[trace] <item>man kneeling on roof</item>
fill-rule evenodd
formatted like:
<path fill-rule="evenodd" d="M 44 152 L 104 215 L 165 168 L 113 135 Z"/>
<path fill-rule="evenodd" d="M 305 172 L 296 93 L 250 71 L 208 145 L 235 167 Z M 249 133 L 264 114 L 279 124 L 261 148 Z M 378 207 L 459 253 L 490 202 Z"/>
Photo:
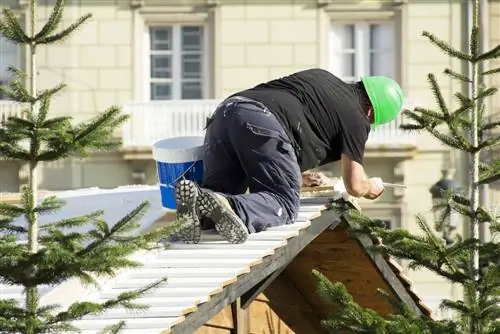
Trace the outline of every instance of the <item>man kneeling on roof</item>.
<path fill-rule="evenodd" d="M 270 227 L 294 223 L 299 211 L 302 172 L 336 161 L 341 161 L 342 177 L 347 191 L 351 196 L 376 199 L 383 193 L 384 187 L 380 178 L 368 178 L 363 167 L 363 156 L 371 125 L 375 126 L 393 121 L 402 109 L 403 93 L 399 85 L 391 79 L 383 76 L 368 76 L 355 83 L 347 83 L 325 70 L 314 68 L 295 73 L 234 94 L 222 102 L 208 121 L 204 145 L 204 180 L 200 188 L 194 181 L 183 180 L 176 185 L 177 217 L 188 223 L 177 233 L 177 239 L 189 243 L 199 242 L 202 229 L 214 229 L 229 243 L 244 243 L 250 234 L 263 231 Z"/>

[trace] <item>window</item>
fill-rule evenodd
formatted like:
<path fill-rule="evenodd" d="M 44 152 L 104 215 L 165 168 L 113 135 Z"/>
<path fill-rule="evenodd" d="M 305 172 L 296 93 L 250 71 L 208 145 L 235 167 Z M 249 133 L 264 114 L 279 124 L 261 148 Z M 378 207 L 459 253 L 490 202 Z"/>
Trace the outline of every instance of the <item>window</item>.
<path fill-rule="evenodd" d="M 7 70 L 9 66 L 20 67 L 20 47 L 14 43 L 2 36 L 0 36 L 0 86 L 8 85 L 12 78 L 12 73 Z M 5 99 L 0 91 L 0 100 Z"/>
<path fill-rule="evenodd" d="M 205 95 L 206 65 L 206 43 L 205 30 L 203 26 L 195 25 L 170 25 L 166 26 L 152 26 L 148 28 L 149 54 L 149 96 L 150 100 L 195 99 L 203 99 Z"/>
<path fill-rule="evenodd" d="M 375 75 L 382 75 L 395 78 L 395 66 L 394 27 L 392 22 L 382 22 L 338 23 L 336 22 L 331 25 L 329 51 L 330 71 L 344 80 L 348 82 L 358 81 L 362 76 Z"/>

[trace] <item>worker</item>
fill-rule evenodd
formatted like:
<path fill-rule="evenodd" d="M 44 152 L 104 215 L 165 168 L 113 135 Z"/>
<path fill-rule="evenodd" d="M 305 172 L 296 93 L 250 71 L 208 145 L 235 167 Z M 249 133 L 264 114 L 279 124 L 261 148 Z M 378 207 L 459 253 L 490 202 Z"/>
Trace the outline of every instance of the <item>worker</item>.
<path fill-rule="evenodd" d="M 326 70 L 312 68 L 264 83 L 232 95 L 219 104 L 207 123 L 204 145 L 204 179 L 201 186 L 190 180 L 182 180 L 176 184 L 177 218 L 185 223 L 175 237 L 187 243 L 199 243 L 201 230 L 214 228 L 228 243 L 245 243 L 249 234 L 263 231 L 270 227 L 294 223 L 299 211 L 302 173 L 334 161 L 340 161 L 343 180 L 346 190 L 351 196 L 377 199 L 385 189 L 380 178 L 368 178 L 363 167 L 363 158 L 366 144 L 371 128 L 394 120 L 401 111 L 404 98 L 402 90 L 396 82 L 385 76 L 368 76 L 355 83 L 347 83 Z"/>

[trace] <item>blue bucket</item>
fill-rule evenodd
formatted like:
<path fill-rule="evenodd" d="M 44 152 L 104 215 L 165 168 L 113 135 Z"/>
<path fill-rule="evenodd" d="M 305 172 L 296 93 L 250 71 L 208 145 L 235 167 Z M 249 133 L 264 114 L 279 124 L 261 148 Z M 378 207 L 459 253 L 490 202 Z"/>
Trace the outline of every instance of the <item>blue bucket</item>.
<path fill-rule="evenodd" d="M 203 153 L 204 137 L 196 136 L 183 136 L 165 139 L 157 142 L 153 145 L 153 157 L 156 162 L 160 186 L 161 199 L 163 207 L 169 209 L 176 209 L 175 196 L 175 186 L 178 181 L 182 179 L 191 180 L 201 184 L 203 177 Z"/>

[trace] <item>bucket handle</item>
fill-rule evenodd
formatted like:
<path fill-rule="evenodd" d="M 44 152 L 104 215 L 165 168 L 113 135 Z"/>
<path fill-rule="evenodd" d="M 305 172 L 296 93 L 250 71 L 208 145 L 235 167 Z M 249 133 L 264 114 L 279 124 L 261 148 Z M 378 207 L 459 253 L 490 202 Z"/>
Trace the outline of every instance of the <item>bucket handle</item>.
<path fill-rule="evenodd" d="M 166 184 L 167 187 L 174 188 L 176 183 L 181 180 L 184 180 L 187 173 L 189 171 L 194 167 L 197 161 L 196 161 L 192 163 L 179 177 L 169 184 Z"/>

